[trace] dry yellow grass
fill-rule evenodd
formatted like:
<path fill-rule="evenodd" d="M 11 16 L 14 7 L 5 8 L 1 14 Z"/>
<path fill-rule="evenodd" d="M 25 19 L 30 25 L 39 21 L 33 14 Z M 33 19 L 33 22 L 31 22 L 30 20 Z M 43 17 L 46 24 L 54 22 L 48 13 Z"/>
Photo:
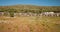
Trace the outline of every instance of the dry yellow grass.
<path fill-rule="evenodd" d="M 60 17 L 47 17 L 41 16 L 43 17 L 37 16 L 31 16 L 27 17 L 15 17 L 17 18 L 12 17 L 8 18 L 9 17 L 0 17 L 0 32 L 60 32 Z"/>

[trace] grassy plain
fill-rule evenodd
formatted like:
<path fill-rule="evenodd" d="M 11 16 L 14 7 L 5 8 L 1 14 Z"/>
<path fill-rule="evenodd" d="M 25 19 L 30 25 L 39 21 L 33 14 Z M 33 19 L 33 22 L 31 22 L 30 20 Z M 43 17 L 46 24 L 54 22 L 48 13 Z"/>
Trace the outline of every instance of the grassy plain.
<path fill-rule="evenodd" d="M 60 32 L 60 17 L 51 17 L 39 16 L 30 16 L 26 17 L 9 17 L 11 18 L 7 17 L 0 17 L 0 32 Z"/>

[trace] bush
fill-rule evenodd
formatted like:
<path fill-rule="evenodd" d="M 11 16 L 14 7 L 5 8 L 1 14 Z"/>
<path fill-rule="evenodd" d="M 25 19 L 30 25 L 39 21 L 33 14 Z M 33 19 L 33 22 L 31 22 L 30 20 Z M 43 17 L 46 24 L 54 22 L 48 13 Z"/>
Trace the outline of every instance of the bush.
<path fill-rule="evenodd" d="M 10 12 L 10 17 L 14 17 L 14 12 Z"/>

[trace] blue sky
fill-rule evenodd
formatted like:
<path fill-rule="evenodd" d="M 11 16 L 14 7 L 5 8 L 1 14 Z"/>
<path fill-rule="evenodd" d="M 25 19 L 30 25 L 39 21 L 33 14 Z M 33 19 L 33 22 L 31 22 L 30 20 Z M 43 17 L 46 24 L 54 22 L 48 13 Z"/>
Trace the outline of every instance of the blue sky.
<path fill-rule="evenodd" d="M 31 5 L 29 4 L 34 5 L 45 6 L 60 6 L 60 0 L 0 0 L 0 6 L 12 5 L 22 4 L 26 4 Z"/>

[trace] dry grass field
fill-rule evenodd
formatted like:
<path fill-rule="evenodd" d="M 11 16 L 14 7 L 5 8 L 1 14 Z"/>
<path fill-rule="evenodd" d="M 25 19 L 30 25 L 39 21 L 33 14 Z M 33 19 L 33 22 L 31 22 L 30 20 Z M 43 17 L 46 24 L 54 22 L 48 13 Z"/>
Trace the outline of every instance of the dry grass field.
<path fill-rule="evenodd" d="M 42 17 L 38 16 L 30 16 L 26 17 L 9 17 L 11 18 L 5 17 L 0 17 L 0 32 L 60 32 L 60 17 L 48 17 L 40 16 Z"/>

